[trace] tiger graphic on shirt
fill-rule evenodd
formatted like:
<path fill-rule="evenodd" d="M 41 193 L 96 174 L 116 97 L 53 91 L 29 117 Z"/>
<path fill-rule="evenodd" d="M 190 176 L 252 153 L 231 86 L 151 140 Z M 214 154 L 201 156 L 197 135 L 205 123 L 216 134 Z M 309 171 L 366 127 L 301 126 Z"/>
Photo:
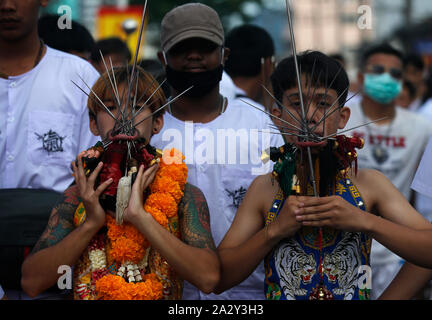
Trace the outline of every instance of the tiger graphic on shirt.
<path fill-rule="evenodd" d="M 291 239 L 285 242 L 282 242 L 276 250 L 277 253 L 275 258 L 278 274 L 281 280 L 281 286 L 287 299 L 295 300 L 297 296 L 304 296 L 307 294 L 307 290 L 300 287 L 302 282 L 305 285 L 310 283 L 316 272 L 317 265 L 313 254 L 306 254 L 297 241 Z"/>

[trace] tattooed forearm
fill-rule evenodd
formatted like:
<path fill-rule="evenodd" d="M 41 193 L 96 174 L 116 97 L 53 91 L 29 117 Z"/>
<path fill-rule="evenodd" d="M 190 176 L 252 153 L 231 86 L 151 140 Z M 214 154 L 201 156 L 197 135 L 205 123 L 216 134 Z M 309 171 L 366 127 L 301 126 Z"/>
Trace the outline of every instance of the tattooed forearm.
<path fill-rule="evenodd" d="M 179 205 L 179 216 L 181 232 L 184 241 L 190 245 L 200 248 L 209 248 L 215 251 L 216 250 L 210 229 L 210 218 L 208 206 L 205 198 L 200 189 L 189 184 L 186 184 L 183 198 Z"/>
<path fill-rule="evenodd" d="M 75 194 L 75 185 L 66 190 L 61 199 L 53 209 L 46 228 L 45 230 L 32 250 L 32 254 L 43 249 L 53 246 L 59 242 L 69 234 L 74 228 L 73 219 L 74 213 L 79 203 L 79 199 Z"/>

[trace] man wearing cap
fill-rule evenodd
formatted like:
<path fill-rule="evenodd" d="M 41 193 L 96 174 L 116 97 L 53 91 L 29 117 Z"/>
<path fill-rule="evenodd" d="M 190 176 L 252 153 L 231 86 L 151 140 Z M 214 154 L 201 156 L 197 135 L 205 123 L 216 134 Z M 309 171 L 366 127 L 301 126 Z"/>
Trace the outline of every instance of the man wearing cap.
<path fill-rule="evenodd" d="M 271 120 L 267 115 L 240 101 L 229 101 L 221 95 L 219 85 L 222 75 L 224 62 L 230 51 L 224 47 L 224 31 L 218 15 L 215 10 L 205 5 L 197 3 L 190 3 L 175 8 L 166 14 L 161 24 L 161 40 L 162 50 L 158 55 L 166 70 L 167 80 L 171 88 L 171 102 L 164 117 L 164 129 L 152 139 L 154 146 L 163 149 L 175 147 L 183 152 L 189 170 L 188 182 L 200 188 L 206 197 L 210 212 L 210 226 L 216 246 L 220 243 L 231 224 L 242 199 L 252 181 L 256 176 L 270 171 L 269 163 L 263 165 L 260 160 L 261 152 L 271 145 L 283 145 L 283 138 L 278 134 L 270 135 Z M 250 277 L 239 285 L 219 295 L 206 295 L 188 283 L 184 284 L 183 299 L 265 299 L 262 290 L 263 268 L 262 263 Z"/>

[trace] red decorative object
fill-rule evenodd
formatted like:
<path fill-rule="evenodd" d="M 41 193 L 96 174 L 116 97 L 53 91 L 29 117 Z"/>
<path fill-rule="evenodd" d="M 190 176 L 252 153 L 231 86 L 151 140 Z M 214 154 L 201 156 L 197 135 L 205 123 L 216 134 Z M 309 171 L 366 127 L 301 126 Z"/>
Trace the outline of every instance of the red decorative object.
<path fill-rule="evenodd" d="M 348 137 L 343 135 L 339 135 L 335 137 L 337 141 L 336 144 L 336 150 L 335 155 L 339 161 L 342 170 L 352 169 L 352 164 L 354 163 L 355 174 L 357 174 L 358 169 L 357 154 L 356 149 L 361 149 L 364 145 L 364 139 L 357 137 Z"/>
<path fill-rule="evenodd" d="M 322 284 L 320 284 L 315 287 L 317 288 L 313 288 L 309 296 L 309 300 L 332 300 L 334 299 L 333 294 Z"/>
<path fill-rule="evenodd" d="M 121 178 L 124 174 L 127 151 L 127 145 L 122 143 L 112 142 L 107 148 L 102 158 L 104 165 L 99 177 L 100 177 L 100 183 L 104 182 L 111 178 L 114 180 L 110 185 L 104 192 L 104 194 L 115 197 L 117 192 L 118 183 Z"/>
<path fill-rule="evenodd" d="M 103 234 L 96 234 L 92 239 L 89 245 L 89 250 L 102 249 L 105 247 L 105 235 Z"/>

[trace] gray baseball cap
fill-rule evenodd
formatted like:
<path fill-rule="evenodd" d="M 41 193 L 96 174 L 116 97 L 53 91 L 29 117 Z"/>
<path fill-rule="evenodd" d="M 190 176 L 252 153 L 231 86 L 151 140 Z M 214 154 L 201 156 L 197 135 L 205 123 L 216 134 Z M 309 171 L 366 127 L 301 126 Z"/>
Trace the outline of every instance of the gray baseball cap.
<path fill-rule="evenodd" d="M 203 38 L 213 42 L 219 45 L 223 45 L 224 41 L 224 33 L 222 24 L 216 11 L 208 6 L 200 3 L 189 3 L 184 5 L 176 7 L 166 14 L 163 19 L 161 25 L 161 34 L 160 34 L 162 49 L 165 52 L 169 51 L 173 46 L 182 41 L 191 38 Z"/>

